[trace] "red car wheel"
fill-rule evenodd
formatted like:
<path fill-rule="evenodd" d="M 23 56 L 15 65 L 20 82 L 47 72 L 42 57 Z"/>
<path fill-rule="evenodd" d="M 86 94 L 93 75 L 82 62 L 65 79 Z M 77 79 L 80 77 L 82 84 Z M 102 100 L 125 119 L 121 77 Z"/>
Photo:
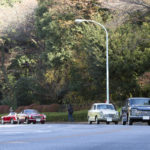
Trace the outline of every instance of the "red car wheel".
<path fill-rule="evenodd" d="M 4 124 L 5 124 L 4 120 L 2 118 L 1 123 Z"/>
<path fill-rule="evenodd" d="M 45 121 L 42 121 L 41 124 L 45 124 Z"/>

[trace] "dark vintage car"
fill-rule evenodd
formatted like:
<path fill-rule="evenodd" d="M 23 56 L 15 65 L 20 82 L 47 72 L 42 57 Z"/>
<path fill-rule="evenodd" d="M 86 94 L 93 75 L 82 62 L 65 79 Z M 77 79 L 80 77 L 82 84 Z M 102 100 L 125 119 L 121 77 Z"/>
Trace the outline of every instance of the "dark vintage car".
<path fill-rule="evenodd" d="M 46 120 L 46 116 L 44 114 L 40 114 L 37 110 L 33 109 L 26 109 L 24 110 L 20 113 L 17 115 L 18 119 L 18 123 L 25 123 L 29 124 L 30 123 L 35 123 L 33 124 L 38 123 L 44 124 Z"/>
<path fill-rule="evenodd" d="M 127 122 L 130 126 L 131 124 L 132 126 L 133 122 L 139 122 L 137 121 L 146 122 L 147 122 L 149 126 L 150 124 L 150 98 L 147 98 L 139 97 L 138 98 L 134 97 L 132 98 L 128 98 L 126 101 L 126 103 L 125 107 L 122 108 L 122 123 L 124 126 Z"/>
<path fill-rule="evenodd" d="M 17 123 L 17 114 L 14 112 L 10 112 L 9 114 L 1 117 L 1 122 L 2 124 L 9 123 L 13 124 Z"/>

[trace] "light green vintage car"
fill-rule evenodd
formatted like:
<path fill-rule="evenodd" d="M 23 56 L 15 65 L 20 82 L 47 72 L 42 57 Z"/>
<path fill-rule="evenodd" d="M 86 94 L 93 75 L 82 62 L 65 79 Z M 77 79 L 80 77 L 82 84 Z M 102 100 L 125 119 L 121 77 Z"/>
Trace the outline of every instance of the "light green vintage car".
<path fill-rule="evenodd" d="M 88 112 L 88 123 L 91 124 L 93 123 L 91 122 L 96 122 L 98 124 L 101 122 L 106 122 L 108 124 L 111 122 L 115 122 L 113 123 L 118 124 L 119 119 L 119 115 L 118 111 L 116 111 L 114 106 L 113 104 L 99 103 L 94 103 L 91 108 Z"/>

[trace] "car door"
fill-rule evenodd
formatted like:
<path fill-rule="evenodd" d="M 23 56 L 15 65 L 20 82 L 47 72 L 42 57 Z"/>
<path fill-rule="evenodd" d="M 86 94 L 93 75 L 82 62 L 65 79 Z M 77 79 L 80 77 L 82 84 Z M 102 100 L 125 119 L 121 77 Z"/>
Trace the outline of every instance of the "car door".
<path fill-rule="evenodd" d="M 10 122 L 12 117 L 12 115 L 10 113 L 7 118 L 7 122 Z"/>
<path fill-rule="evenodd" d="M 96 117 L 99 117 L 100 112 L 99 114 L 100 110 L 98 109 L 98 105 L 96 105 L 94 106 L 93 117 L 94 121 Z"/>
<path fill-rule="evenodd" d="M 96 104 L 92 105 L 91 109 L 89 111 L 89 116 L 91 121 L 95 121 L 96 109 L 96 105 L 94 105 Z"/>
<path fill-rule="evenodd" d="M 9 119 L 7 118 L 10 116 L 4 116 L 3 118 L 4 122 L 8 122 Z"/>

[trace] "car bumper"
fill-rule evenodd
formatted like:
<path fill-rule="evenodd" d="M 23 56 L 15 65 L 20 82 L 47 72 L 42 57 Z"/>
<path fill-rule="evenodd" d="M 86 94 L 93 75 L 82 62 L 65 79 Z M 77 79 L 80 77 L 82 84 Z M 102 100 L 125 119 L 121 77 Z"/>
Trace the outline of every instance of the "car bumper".
<path fill-rule="evenodd" d="M 135 121 L 144 121 L 142 122 L 146 121 L 150 121 L 150 116 L 130 116 L 130 120 L 131 119 Z"/>
<path fill-rule="evenodd" d="M 45 119 L 29 119 L 30 122 L 45 122 L 47 120 Z"/>
<path fill-rule="evenodd" d="M 98 118 L 99 121 L 108 122 L 118 122 L 119 120 L 119 118 L 114 118 L 108 117 L 104 117 L 102 118 Z"/>

